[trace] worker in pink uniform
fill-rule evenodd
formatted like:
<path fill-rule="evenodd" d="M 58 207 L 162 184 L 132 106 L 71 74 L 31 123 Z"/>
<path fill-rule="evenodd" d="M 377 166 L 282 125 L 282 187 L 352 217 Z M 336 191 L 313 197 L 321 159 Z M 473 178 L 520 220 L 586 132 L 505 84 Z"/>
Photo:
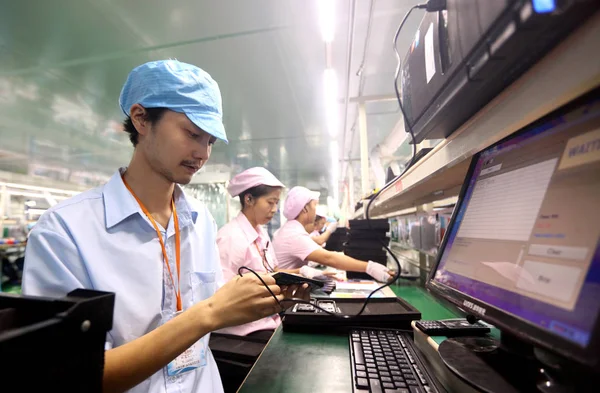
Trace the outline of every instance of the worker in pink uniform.
<path fill-rule="evenodd" d="M 285 201 L 283 213 L 288 221 L 274 236 L 274 244 L 276 256 L 281 269 L 300 269 L 300 273 L 306 277 L 311 278 L 312 268 L 306 265 L 311 261 L 341 270 L 360 272 L 365 272 L 378 281 L 387 282 L 393 277 L 393 272 L 383 265 L 372 261 L 361 261 L 342 254 L 326 250 L 317 244 L 310 236 L 305 227 L 309 224 L 314 222 L 316 215 L 316 207 L 320 196 L 318 192 L 314 192 L 304 187 L 294 187 L 289 192 Z M 317 270 L 317 275 L 323 273 Z"/>
<path fill-rule="evenodd" d="M 217 234 L 217 239 L 223 276 L 228 280 L 237 275 L 240 267 L 245 266 L 259 273 L 268 273 L 276 271 L 280 271 L 273 245 L 267 232 L 263 226 L 267 224 L 277 212 L 280 198 L 284 185 L 270 172 L 266 169 L 261 167 L 255 167 L 246 170 L 235 176 L 228 185 L 228 192 L 233 197 L 239 197 L 242 207 L 240 214 L 220 229 Z M 262 331 L 272 332 L 282 323 L 278 313 L 250 323 L 221 330 L 218 332 L 243 336 Z M 286 298 L 301 297 L 308 299 L 308 292 L 307 288 L 298 288 L 296 293 L 282 292 Z M 284 270 L 289 273 L 298 273 L 300 268 Z M 242 269 L 241 274 L 252 274 L 247 270 Z"/>

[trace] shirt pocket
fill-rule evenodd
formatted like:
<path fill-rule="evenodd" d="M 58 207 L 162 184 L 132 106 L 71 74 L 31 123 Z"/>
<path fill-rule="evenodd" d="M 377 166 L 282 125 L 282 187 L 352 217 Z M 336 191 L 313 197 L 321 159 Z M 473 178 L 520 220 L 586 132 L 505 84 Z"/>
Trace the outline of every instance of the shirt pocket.
<path fill-rule="evenodd" d="M 192 293 L 192 299 L 194 304 L 201 301 L 206 299 L 212 296 L 216 290 L 216 271 L 207 271 L 205 272 L 193 272 L 190 277 L 191 281 Z"/>

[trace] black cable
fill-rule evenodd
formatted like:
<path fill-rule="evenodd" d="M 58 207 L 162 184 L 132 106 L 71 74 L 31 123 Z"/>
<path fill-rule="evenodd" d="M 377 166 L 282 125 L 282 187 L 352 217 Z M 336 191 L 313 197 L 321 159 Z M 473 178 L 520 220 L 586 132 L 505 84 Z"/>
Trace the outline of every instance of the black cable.
<path fill-rule="evenodd" d="M 426 4 L 419 4 L 410 8 L 403 18 L 393 38 L 393 49 L 396 56 L 397 64 L 394 76 L 394 89 L 399 107 L 401 111 L 406 128 L 411 137 L 411 142 L 413 145 L 413 153 L 411 159 L 407 163 L 403 172 L 405 172 L 407 168 L 411 166 L 414 159 L 417 153 L 416 148 L 416 144 L 414 134 L 412 128 L 409 123 L 408 118 L 402 104 L 400 94 L 398 87 L 398 82 L 401 66 L 401 58 L 397 48 L 397 40 L 402 29 L 405 23 L 413 10 L 418 9 L 426 8 Z M 397 179 L 401 175 L 398 175 Z"/>

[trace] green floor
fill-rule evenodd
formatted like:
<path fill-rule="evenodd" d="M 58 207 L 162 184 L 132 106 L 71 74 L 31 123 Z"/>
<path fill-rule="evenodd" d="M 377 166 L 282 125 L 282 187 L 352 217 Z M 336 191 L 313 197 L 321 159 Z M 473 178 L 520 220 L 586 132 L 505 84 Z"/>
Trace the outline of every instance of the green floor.
<path fill-rule="evenodd" d="M 8 286 L 3 286 L 1 291 L 0 292 L 5 293 L 21 294 L 21 287 L 19 286 L 12 286 L 6 285 Z"/>

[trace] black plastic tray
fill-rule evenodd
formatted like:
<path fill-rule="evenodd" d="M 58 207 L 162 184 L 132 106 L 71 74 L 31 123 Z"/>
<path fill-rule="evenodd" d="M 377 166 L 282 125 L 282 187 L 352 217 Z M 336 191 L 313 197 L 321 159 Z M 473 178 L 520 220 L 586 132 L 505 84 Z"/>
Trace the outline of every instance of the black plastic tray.
<path fill-rule="evenodd" d="M 283 331 L 326 333 L 331 332 L 346 332 L 353 328 L 382 328 L 411 329 L 411 321 L 421 319 L 420 311 L 401 298 L 395 298 L 371 298 L 363 314 L 357 317 L 346 319 L 338 318 L 323 312 L 318 313 L 308 312 L 294 312 L 292 306 L 285 311 L 283 319 Z M 354 315 L 361 309 L 365 299 L 332 299 L 343 314 Z"/>

